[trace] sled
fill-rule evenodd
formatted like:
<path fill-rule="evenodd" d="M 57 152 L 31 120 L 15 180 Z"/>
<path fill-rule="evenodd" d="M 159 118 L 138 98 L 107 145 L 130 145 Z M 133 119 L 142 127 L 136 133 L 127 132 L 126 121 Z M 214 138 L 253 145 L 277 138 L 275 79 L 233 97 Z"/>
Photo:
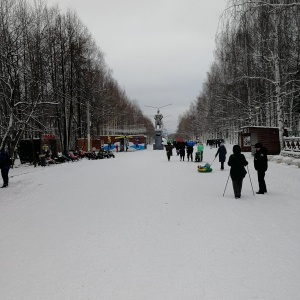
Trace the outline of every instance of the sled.
<path fill-rule="evenodd" d="M 211 172 L 212 172 L 212 169 L 210 168 L 198 168 L 198 172 L 206 173 Z"/>
<path fill-rule="evenodd" d="M 210 167 L 211 165 L 207 163 L 208 164 L 203 165 L 205 166 L 199 165 L 198 164 L 197 170 L 198 168 L 198 172 L 206 173 L 208 172 L 212 172 L 212 168 Z"/>

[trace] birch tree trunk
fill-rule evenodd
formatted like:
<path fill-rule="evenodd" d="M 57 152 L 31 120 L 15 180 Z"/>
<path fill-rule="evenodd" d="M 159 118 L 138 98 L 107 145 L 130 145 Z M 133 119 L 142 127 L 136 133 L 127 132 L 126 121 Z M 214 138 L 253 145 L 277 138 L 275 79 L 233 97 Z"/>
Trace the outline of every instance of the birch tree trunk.
<path fill-rule="evenodd" d="M 273 19 L 275 32 L 274 33 L 274 64 L 275 82 L 275 86 L 277 109 L 277 121 L 279 133 L 280 149 L 283 149 L 283 136 L 284 130 L 283 109 L 283 102 L 281 92 L 281 85 L 280 66 L 279 47 L 279 43 L 278 22 L 278 16 L 274 13 Z"/>

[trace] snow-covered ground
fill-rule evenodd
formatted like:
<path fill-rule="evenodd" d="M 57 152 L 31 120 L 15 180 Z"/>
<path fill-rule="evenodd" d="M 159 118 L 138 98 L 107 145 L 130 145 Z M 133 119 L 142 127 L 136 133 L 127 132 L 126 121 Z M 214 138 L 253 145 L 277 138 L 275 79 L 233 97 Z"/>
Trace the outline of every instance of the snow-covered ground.
<path fill-rule="evenodd" d="M 88 160 L 44 167 L 23 166 L 10 170 L 10 188 L 0 189 L 0 300 L 62 299 L 163 300 L 189 299 L 206 300 L 296 300 L 300 299 L 300 168 L 270 162 L 266 177 L 268 193 L 264 195 L 253 195 L 249 175 L 245 178 L 241 199 L 235 199 L 230 178 L 223 198 L 223 194 L 229 173 L 227 162 L 224 172 L 220 171 L 217 159 L 213 164 L 213 173 L 197 173 L 197 163 L 178 160 L 179 156 L 173 156 L 168 163 L 165 151 L 147 149 L 143 151 L 116 153 L 116 158 L 92 161 Z M 254 192 L 258 190 L 257 176 L 253 166 L 253 158 L 246 152 Z M 212 162 L 216 149 L 204 149 L 204 162 Z M 233 146 L 226 145 L 229 155 Z"/>

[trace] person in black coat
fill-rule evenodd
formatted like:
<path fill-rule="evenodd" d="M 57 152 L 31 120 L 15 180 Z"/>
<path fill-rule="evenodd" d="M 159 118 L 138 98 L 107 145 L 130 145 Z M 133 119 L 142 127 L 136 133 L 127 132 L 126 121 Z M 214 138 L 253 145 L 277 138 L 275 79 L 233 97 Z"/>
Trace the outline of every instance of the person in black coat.
<path fill-rule="evenodd" d="M 256 194 L 263 194 L 267 192 L 265 180 L 265 172 L 267 171 L 268 167 L 268 160 L 267 156 L 268 150 L 264 147 L 263 147 L 262 143 L 256 143 L 255 145 L 256 151 L 254 157 L 254 166 L 258 176 L 259 190 Z"/>
<path fill-rule="evenodd" d="M 188 162 L 191 158 L 191 161 L 193 161 L 193 146 L 188 144 L 187 145 L 187 156 Z"/>
<path fill-rule="evenodd" d="M 8 180 L 9 182 L 8 176 L 9 170 L 12 164 L 11 159 L 7 151 L 3 148 L 2 148 L 0 152 L 0 163 L 1 173 L 3 180 L 3 184 L 2 188 L 4 188 L 8 186 Z"/>
<path fill-rule="evenodd" d="M 215 156 L 216 158 L 218 154 L 219 156 L 219 161 L 221 164 L 221 170 L 224 170 L 224 163 L 226 159 L 227 150 L 226 149 L 223 143 L 221 143 L 220 147 L 219 147 Z"/>
<path fill-rule="evenodd" d="M 180 162 L 181 160 L 184 161 L 185 155 L 185 149 L 186 145 L 185 142 L 181 141 L 183 142 L 180 142 L 180 151 L 179 149 L 180 153 L 179 151 L 180 155 Z"/>
<path fill-rule="evenodd" d="M 241 147 L 238 145 L 234 145 L 233 148 L 233 154 L 229 156 L 228 165 L 231 167 L 230 171 L 230 175 L 232 180 L 233 188 L 235 196 L 236 199 L 241 197 L 241 192 L 242 188 L 243 180 L 247 172 L 245 168 L 248 164 L 248 163 L 243 154 L 241 154 Z"/>
<path fill-rule="evenodd" d="M 165 144 L 165 147 L 168 160 L 169 162 L 170 160 L 170 156 L 171 158 L 172 154 L 173 147 L 169 141 L 166 146 Z"/>

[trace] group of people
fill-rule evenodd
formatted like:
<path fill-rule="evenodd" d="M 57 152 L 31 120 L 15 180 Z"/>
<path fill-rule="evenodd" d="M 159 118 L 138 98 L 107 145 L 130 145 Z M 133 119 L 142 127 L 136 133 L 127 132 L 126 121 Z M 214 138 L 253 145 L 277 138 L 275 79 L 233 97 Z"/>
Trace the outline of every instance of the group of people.
<path fill-rule="evenodd" d="M 238 145 L 233 145 L 233 154 L 231 154 L 228 161 L 228 165 L 230 166 L 230 175 L 232 182 L 235 198 L 237 199 L 241 197 L 242 186 L 244 177 L 246 176 L 247 172 L 245 168 L 248 164 L 248 162 L 245 157 L 241 152 L 241 147 Z M 256 143 L 255 146 L 256 151 L 254 157 L 254 167 L 257 172 L 258 181 L 259 187 L 257 194 L 262 194 L 267 193 L 267 190 L 265 180 L 265 173 L 268 168 L 268 160 L 267 156 L 268 152 L 266 148 L 260 143 Z M 185 155 L 185 151 L 187 151 L 187 159 L 193 161 L 193 146 L 189 146 L 188 143 L 182 142 L 178 144 L 178 149 L 180 157 L 180 161 L 184 160 Z M 226 160 L 226 156 L 227 152 L 226 147 L 222 141 L 215 155 L 215 159 L 219 155 L 219 161 L 221 164 L 220 170 L 224 170 L 224 164 Z M 173 145 L 169 142 L 165 147 L 167 156 L 169 162 L 172 154 Z M 197 147 L 196 158 L 198 153 L 202 162 L 203 156 L 203 151 L 204 147 L 202 143 L 199 143 Z"/>
<path fill-rule="evenodd" d="M 169 157 L 172 156 L 172 149 L 175 148 L 176 150 L 177 155 L 180 157 L 180 161 L 184 161 L 185 159 L 186 154 L 187 156 L 187 160 L 193 162 L 193 160 L 198 161 L 200 161 L 199 162 L 203 160 L 203 153 L 204 147 L 203 143 L 200 142 L 197 146 L 197 150 L 195 154 L 195 158 L 193 158 L 194 148 L 195 143 L 191 141 L 183 142 L 185 141 L 178 141 L 173 144 L 173 146 L 169 141 L 168 143 L 165 147 L 167 154 L 168 160 L 170 160 Z"/>
<path fill-rule="evenodd" d="M 231 154 L 228 161 L 228 165 L 230 166 L 230 175 L 232 182 L 234 193 L 236 199 L 241 197 L 241 195 L 243 180 L 247 173 L 245 167 L 249 164 L 245 157 L 241 152 L 241 147 L 238 145 L 233 145 L 233 154 Z M 254 157 L 254 167 L 257 172 L 259 187 L 257 194 L 262 194 L 267 193 L 267 190 L 265 180 L 265 173 L 268 168 L 268 160 L 267 156 L 268 152 L 266 148 L 260 143 L 256 143 L 255 146 L 256 151 Z M 12 164 L 12 161 L 6 149 L 2 148 L 0 152 L 0 161 L 1 175 L 3 180 L 3 184 L 2 188 L 8 187 L 9 178 L 8 177 L 9 170 Z M 180 145 L 179 150 L 180 160 L 184 161 L 185 153 L 185 149 L 187 149 L 187 159 L 193 161 L 193 146 L 182 142 Z M 215 158 L 219 155 L 219 161 L 221 164 L 221 170 L 224 170 L 224 165 L 226 158 L 227 151 L 225 146 L 222 142 L 216 153 Z M 172 155 L 173 145 L 169 142 L 165 147 L 168 160 L 169 162 Z M 197 147 L 197 152 L 200 156 L 202 162 L 204 145 L 200 142 Z"/>
<path fill-rule="evenodd" d="M 235 198 L 237 199 L 241 197 L 242 186 L 244 177 L 246 176 L 247 172 L 245 168 L 248 164 L 248 162 L 245 157 L 241 152 L 241 147 L 238 145 L 233 145 L 233 154 L 231 154 L 228 161 L 228 165 L 230 166 L 230 175 L 232 182 Z M 257 172 L 258 181 L 259 187 L 257 194 L 262 194 L 267 193 L 267 190 L 265 180 L 265 173 L 268 168 L 268 160 L 267 156 L 268 152 L 266 148 L 260 143 L 256 143 L 255 146 L 256 150 L 254 156 L 254 167 Z M 224 170 L 224 164 L 226 157 L 227 152 L 224 144 L 221 144 L 215 156 L 219 155 L 219 160 L 221 164 L 221 170 Z"/>
<path fill-rule="evenodd" d="M 206 145 L 209 145 L 210 147 L 210 149 L 215 148 L 221 147 L 220 146 L 223 142 L 224 144 L 224 140 L 222 139 L 210 139 L 212 140 L 207 140 Z"/>

